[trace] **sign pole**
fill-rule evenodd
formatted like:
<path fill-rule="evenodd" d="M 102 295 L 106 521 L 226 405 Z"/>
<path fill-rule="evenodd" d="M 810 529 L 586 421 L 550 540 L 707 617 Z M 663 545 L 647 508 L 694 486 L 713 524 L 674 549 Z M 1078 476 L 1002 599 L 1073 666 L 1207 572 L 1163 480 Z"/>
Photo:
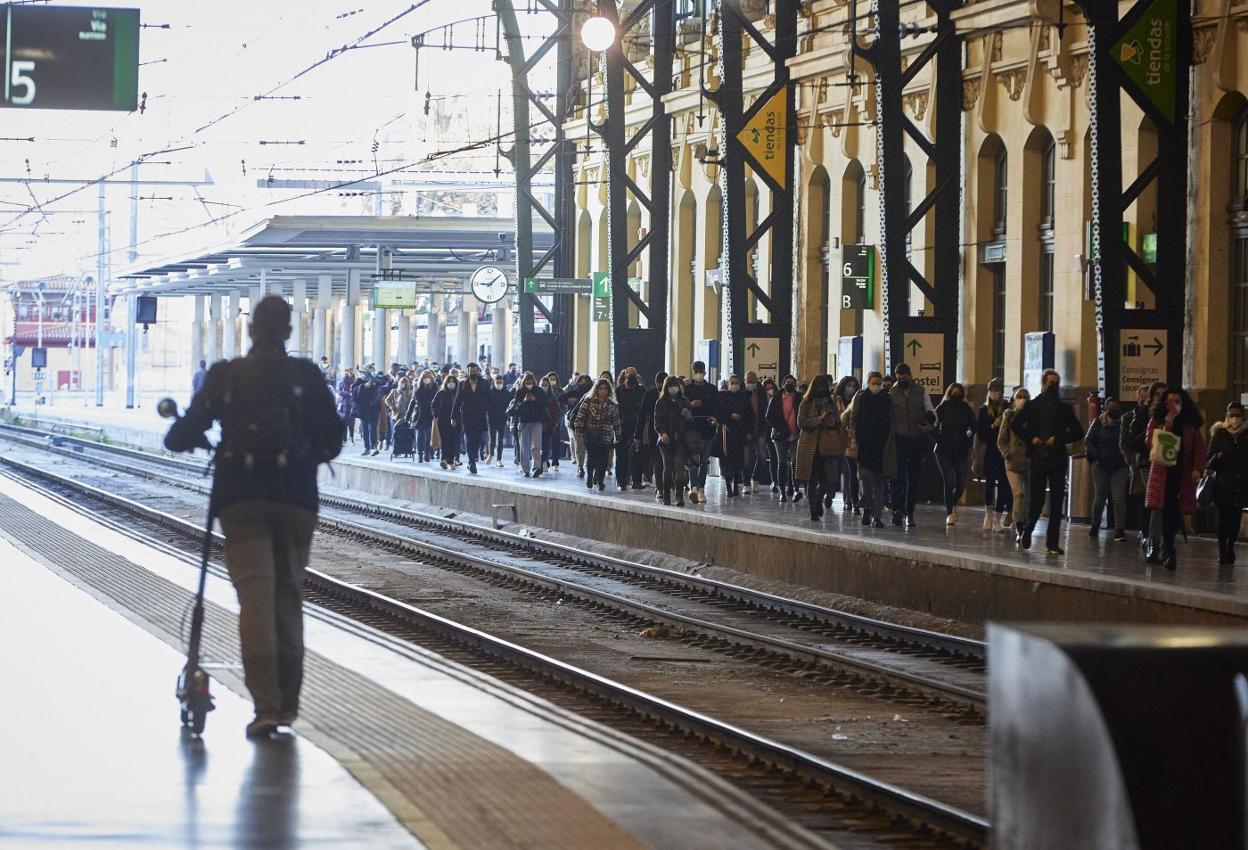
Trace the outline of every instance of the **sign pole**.
<path fill-rule="evenodd" d="M 106 208 L 105 185 L 101 182 L 99 189 L 98 235 L 98 247 L 94 318 L 95 324 L 95 407 L 102 407 L 104 403 L 104 365 L 103 348 L 106 245 L 106 225 L 107 217 Z"/>

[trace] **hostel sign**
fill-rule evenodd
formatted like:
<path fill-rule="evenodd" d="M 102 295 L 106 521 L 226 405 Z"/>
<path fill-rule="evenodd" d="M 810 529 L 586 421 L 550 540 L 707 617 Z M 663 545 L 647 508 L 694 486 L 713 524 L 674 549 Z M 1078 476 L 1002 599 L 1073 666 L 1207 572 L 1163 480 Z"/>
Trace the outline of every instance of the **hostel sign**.
<path fill-rule="evenodd" d="M 1178 0 L 1154 0 L 1151 6 L 1135 22 L 1111 49 L 1111 54 L 1125 74 L 1170 123 L 1174 123 L 1178 59 L 1177 49 Z"/>

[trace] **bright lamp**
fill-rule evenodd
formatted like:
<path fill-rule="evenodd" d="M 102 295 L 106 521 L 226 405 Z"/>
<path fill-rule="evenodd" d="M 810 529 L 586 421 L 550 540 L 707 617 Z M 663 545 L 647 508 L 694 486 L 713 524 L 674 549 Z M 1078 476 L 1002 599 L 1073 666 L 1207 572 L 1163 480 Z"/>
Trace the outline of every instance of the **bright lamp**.
<path fill-rule="evenodd" d="M 605 17 L 595 16 L 587 19 L 583 25 L 580 33 L 582 42 L 592 51 L 601 52 L 606 50 L 613 44 L 616 35 L 615 28 L 612 22 Z"/>

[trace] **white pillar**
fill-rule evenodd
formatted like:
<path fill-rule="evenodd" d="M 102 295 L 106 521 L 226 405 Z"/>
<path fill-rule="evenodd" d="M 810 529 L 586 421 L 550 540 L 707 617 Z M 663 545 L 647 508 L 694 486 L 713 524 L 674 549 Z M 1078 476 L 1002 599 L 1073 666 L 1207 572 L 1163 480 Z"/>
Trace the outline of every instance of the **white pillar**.
<path fill-rule="evenodd" d="M 507 300 L 505 299 L 496 304 L 491 310 L 491 365 L 497 366 L 501 371 L 506 369 L 507 364 L 510 360 L 509 336 L 511 319 L 511 312 L 507 305 Z"/>
<path fill-rule="evenodd" d="M 240 292 L 236 290 L 229 290 L 225 300 L 222 332 L 222 357 L 230 360 L 239 356 L 238 332 L 238 322 L 241 304 Z"/>
<path fill-rule="evenodd" d="M 291 352 L 303 357 L 305 350 L 305 341 L 303 329 L 307 311 L 307 288 L 306 281 L 302 279 L 297 279 L 292 282 L 292 315 L 291 319 L 292 333 L 288 347 Z"/>
<path fill-rule="evenodd" d="M 135 386 L 137 349 L 138 345 L 136 320 L 137 316 L 137 294 L 131 293 L 126 296 L 125 306 L 126 310 L 125 343 L 126 365 L 126 409 L 133 409 L 135 405 Z"/>
<path fill-rule="evenodd" d="M 218 333 L 220 324 L 221 312 L 221 298 L 219 294 L 213 294 L 208 297 L 208 319 L 206 331 L 205 359 L 211 364 L 217 362 L 220 358 L 219 337 Z"/>
<path fill-rule="evenodd" d="M 312 357 L 318 364 L 322 357 L 327 355 L 327 326 L 331 306 L 332 286 L 330 277 L 323 275 L 317 279 L 317 294 L 315 307 L 312 313 Z"/>
<path fill-rule="evenodd" d="M 355 348 L 356 330 L 356 302 L 359 293 L 358 288 L 359 272 L 355 270 L 349 270 L 346 293 L 342 300 L 339 324 L 340 358 L 340 368 L 357 367 Z"/>
<path fill-rule="evenodd" d="M 446 347 L 446 331 L 444 321 L 444 311 L 445 307 L 444 296 L 434 295 L 431 300 L 426 340 L 427 344 L 427 356 L 431 362 L 445 363 Z"/>
<path fill-rule="evenodd" d="M 389 311 L 384 308 L 375 308 L 373 312 L 372 329 L 372 361 L 380 372 L 389 369 L 388 361 L 390 328 Z"/>
<path fill-rule="evenodd" d="M 478 301 L 474 296 L 465 294 L 462 301 L 462 310 L 459 322 L 459 342 L 458 347 L 461 353 L 461 362 L 466 368 L 469 363 L 476 362 L 478 357 L 478 336 L 477 331 Z"/>
<path fill-rule="evenodd" d="M 197 295 L 192 297 L 194 314 L 191 332 L 191 367 L 192 373 L 198 370 L 200 361 L 206 360 L 204 344 L 205 296 Z"/>
<path fill-rule="evenodd" d="M 397 323 L 398 329 L 397 350 L 394 358 L 405 365 L 410 365 L 413 359 L 412 350 L 411 318 L 407 310 L 400 312 Z"/>

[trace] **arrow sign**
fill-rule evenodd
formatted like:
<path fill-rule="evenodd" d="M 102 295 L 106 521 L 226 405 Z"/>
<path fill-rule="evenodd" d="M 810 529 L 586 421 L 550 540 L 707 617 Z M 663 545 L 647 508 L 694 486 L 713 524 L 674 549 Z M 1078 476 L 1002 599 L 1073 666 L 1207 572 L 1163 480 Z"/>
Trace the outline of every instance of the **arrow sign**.
<path fill-rule="evenodd" d="M 1144 345 L 1143 348 L 1152 350 L 1154 355 L 1159 355 L 1164 348 L 1164 344 L 1155 335 L 1153 343 Z"/>
<path fill-rule="evenodd" d="M 760 350 L 760 346 L 756 343 L 752 343 L 747 347 L 747 351 L 752 355 L 756 355 L 759 350 Z"/>
<path fill-rule="evenodd" d="M 911 339 L 907 345 L 910 350 L 910 356 L 913 357 L 916 355 L 918 349 L 922 347 L 920 342 L 916 339 Z"/>

